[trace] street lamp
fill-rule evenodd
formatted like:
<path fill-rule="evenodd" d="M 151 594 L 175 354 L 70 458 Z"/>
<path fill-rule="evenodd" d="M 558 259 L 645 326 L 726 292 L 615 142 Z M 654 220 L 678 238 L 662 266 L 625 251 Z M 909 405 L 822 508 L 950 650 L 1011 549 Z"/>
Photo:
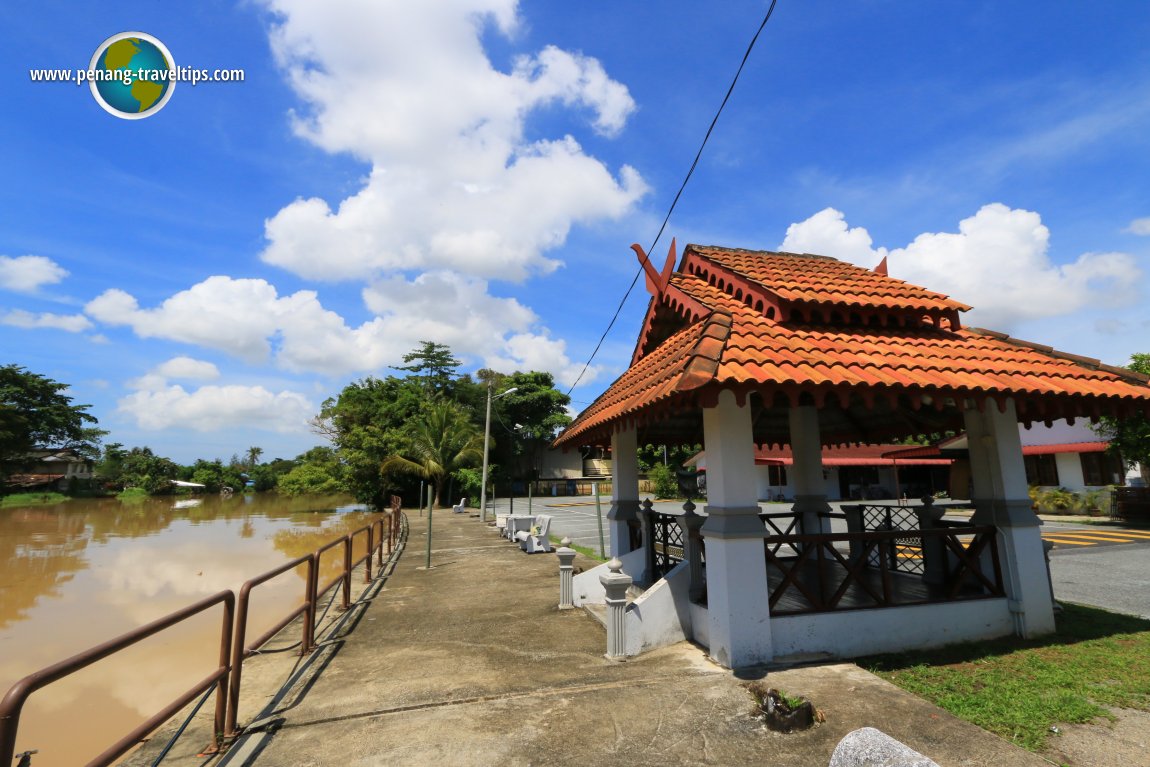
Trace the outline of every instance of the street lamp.
<path fill-rule="evenodd" d="M 489 378 L 487 389 L 487 397 L 485 431 L 481 483 L 481 497 L 480 501 L 481 515 L 481 522 L 486 522 L 486 501 L 488 466 L 488 459 L 490 432 L 491 410 L 493 399 L 498 399 L 516 391 L 518 387 L 513 387 L 492 398 L 492 383 Z"/>

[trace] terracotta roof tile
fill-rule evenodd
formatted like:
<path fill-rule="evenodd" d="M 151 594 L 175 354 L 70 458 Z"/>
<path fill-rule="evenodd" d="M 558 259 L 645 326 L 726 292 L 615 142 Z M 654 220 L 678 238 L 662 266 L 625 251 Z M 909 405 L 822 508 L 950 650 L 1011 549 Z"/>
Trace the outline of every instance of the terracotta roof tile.
<path fill-rule="evenodd" d="M 581 444 L 580 440 L 601 439 L 619 422 L 672 408 L 697 407 L 682 398 L 719 387 L 791 393 L 837 391 L 849 401 L 852 394 L 904 392 L 916 403 L 923 392 L 957 400 L 1011 397 L 1024 403 L 1032 397 L 1039 419 L 1117 412 L 1125 403 L 1144 411 L 1150 409 L 1150 389 L 1144 376 L 983 329 L 954 329 L 920 325 L 901 327 L 866 324 L 804 324 L 767 317 L 768 306 L 749 306 L 706 280 L 703 274 L 680 272 L 672 275 L 667 292 L 651 304 L 685 297 L 710 313 L 682 320 L 683 326 L 639 359 L 561 434 L 556 444 Z M 680 268 L 692 268 L 687 256 L 707 259 L 781 297 L 848 302 L 862 306 L 912 305 L 933 311 L 966 308 L 942 295 L 827 258 L 697 247 L 685 256 Z M 722 279 L 731 287 L 731 275 L 725 271 Z"/>

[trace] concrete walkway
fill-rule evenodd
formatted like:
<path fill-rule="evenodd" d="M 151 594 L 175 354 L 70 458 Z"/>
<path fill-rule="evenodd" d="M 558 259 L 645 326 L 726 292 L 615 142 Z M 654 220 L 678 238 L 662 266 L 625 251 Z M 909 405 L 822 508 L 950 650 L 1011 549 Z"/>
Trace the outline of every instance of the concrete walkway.
<path fill-rule="evenodd" d="M 558 611 L 558 563 L 553 554 L 526 555 L 475 517 L 435 511 L 431 569 L 425 568 L 426 520 L 409 511 L 410 537 L 390 573 L 369 588 L 337 637 L 329 640 L 300 668 L 290 654 L 260 656 L 245 666 L 245 695 L 240 719 L 248 729 L 223 756 L 195 759 L 192 746 L 204 744 L 194 735 L 163 764 L 292 766 L 319 765 L 584 765 L 631 767 L 638 765 L 826 765 L 836 744 L 850 730 L 873 725 L 944 765 L 1044 765 L 1048 763 L 849 664 L 733 674 L 711 663 L 700 648 L 685 643 L 624 662 L 605 660 L 605 629 L 581 610 Z M 770 732 L 750 716 L 752 702 L 743 684 L 762 678 L 789 693 L 808 696 L 825 714 L 826 722 L 806 732 L 787 735 Z M 267 682 L 289 677 L 291 681 L 278 690 Z M 580 557 L 576 567 L 594 566 Z"/>

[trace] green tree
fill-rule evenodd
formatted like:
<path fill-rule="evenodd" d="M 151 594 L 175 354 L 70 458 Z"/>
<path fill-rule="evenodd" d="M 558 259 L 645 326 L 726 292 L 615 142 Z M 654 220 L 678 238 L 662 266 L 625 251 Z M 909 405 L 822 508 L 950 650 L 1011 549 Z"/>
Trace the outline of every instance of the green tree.
<path fill-rule="evenodd" d="M 372 377 L 346 385 L 337 398 L 330 398 L 324 402 L 320 414 L 313 422 L 313 429 L 333 442 L 346 469 L 345 480 L 347 488 L 359 501 L 384 508 L 389 490 L 403 489 L 404 479 L 381 473 L 381 465 L 387 457 L 400 451 L 406 443 L 406 425 L 419 414 L 425 396 L 418 381 L 388 376 L 385 380 Z"/>
<path fill-rule="evenodd" d="M 444 394 L 450 386 L 456 370 L 463 362 L 453 357 L 449 347 L 431 341 L 423 341 L 418 349 L 404 355 L 403 361 L 410 364 L 394 368 L 410 372 L 421 378 L 426 392 Z"/>
<path fill-rule="evenodd" d="M 98 445 L 100 438 L 106 434 L 91 426 L 97 423 L 97 419 L 87 412 L 91 405 L 76 405 L 66 393 L 68 386 L 14 364 L 0 366 L 0 474 L 6 474 L 21 464 L 32 449 L 41 448 L 75 449 L 83 456 L 94 459 L 99 455 Z"/>
<path fill-rule="evenodd" d="M 566 410 L 571 398 L 555 388 L 553 375 L 545 372 L 531 371 L 497 377 L 496 393 L 516 389 L 493 403 L 493 460 L 506 467 L 517 477 L 536 478 L 543 454 L 559 430 L 572 421 Z M 491 371 L 481 371 L 481 379 Z"/>
<path fill-rule="evenodd" d="M 226 466 L 219 460 L 210 461 L 199 459 L 192 465 L 191 481 L 197 483 L 205 485 L 208 492 L 218 492 L 225 487 L 229 487 L 233 490 L 240 491 L 244 486 L 244 480 L 237 467 L 230 465 Z"/>
<path fill-rule="evenodd" d="M 1131 469 L 1136 464 L 1140 465 L 1143 479 L 1150 482 L 1150 420 L 1144 415 L 1138 414 L 1122 419 L 1104 416 L 1094 430 L 1110 442 L 1109 451 L 1120 456 Z M 1131 363 L 1125 367 L 1131 370 L 1146 375 L 1150 375 L 1150 353 L 1136 353 L 1131 356 Z"/>
<path fill-rule="evenodd" d="M 247 467 L 250 469 L 255 467 L 259 462 L 259 460 L 263 453 L 263 449 L 257 446 L 253 446 L 248 448 L 247 455 Z"/>
<path fill-rule="evenodd" d="M 118 490 L 135 487 L 144 489 L 148 494 L 159 494 L 170 493 L 174 490 L 171 480 L 179 478 L 182 468 L 166 457 L 156 456 L 150 448 L 135 447 L 126 451 L 120 443 L 113 443 L 105 447 L 103 459 L 96 465 L 96 473 L 100 480 L 107 488 Z"/>
<path fill-rule="evenodd" d="M 296 460 L 296 466 L 278 478 L 277 490 L 285 495 L 294 496 L 305 494 L 327 494 L 343 492 L 347 489 L 344 480 L 345 471 L 335 450 L 327 447 L 315 447 L 300 456 Z"/>
<path fill-rule="evenodd" d="M 434 485 L 436 502 L 442 507 L 449 504 L 444 492 L 449 475 L 460 468 L 477 464 L 482 460 L 483 437 L 471 420 L 469 413 L 457 403 L 447 400 L 439 400 L 430 404 L 412 423 L 404 447 L 384 460 L 380 470 L 411 474 L 425 479 Z"/>

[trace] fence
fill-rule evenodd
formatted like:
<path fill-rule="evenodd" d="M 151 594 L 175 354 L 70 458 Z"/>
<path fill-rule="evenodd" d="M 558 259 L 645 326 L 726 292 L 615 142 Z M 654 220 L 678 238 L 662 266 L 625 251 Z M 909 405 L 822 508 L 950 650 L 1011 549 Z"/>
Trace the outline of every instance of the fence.
<path fill-rule="evenodd" d="M 235 736 L 242 676 L 242 662 L 296 619 L 302 619 L 301 654 L 307 654 L 315 648 L 315 630 L 318 602 L 332 588 L 342 584 L 342 609 L 350 607 L 351 576 L 355 567 L 365 564 L 365 581 L 371 581 L 371 558 L 377 554 L 381 573 L 385 539 L 389 555 L 394 552 L 406 521 L 393 496 L 391 506 L 382 518 L 337 539 L 313 552 L 251 579 L 242 585 L 238 602 L 234 591 L 224 591 L 25 677 L 12 686 L 0 703 L 0 765 L 10 765 L 14 759 L 20 717 L 24 704 L 34 692 L 218 605 L 223 605 L 219 663 L 206 677 L 89 762 L 89 766 L 110 764 L 135 746 L 197 697 L 215 688 L 215 706 L 212 741 L 205 753 L 215 752 L 222 746 L 221 735 Z M 302 565 L 307 567 L 304 601 L 256 640 L 246 645 L 248 613 L 252 589 Z M 320 558 L 323 553 L 342 545 L 343 571 L 320 590 L 317 583 Z M 366 554 L 353 562 L 354 542 L 358 536 L 366 536 Z"/>
<path fill-rule="evenodd" d="M 764 542 L 770 590 L 769 601 L 772 615 L 897 606 L 1004 596 L 995 526 L 965 526 L 917 530 L 915 534 L 923 539 L 923 551 L 931 550 L 935 552 L 927 568 L 937 573 L 937 578 L 913 577 L 896 571 L 891 565 L 907 533 L 898 530 L 836 534 L 768 536 Z M 775 553 L 781 545 L 799 552 L 795 557 L 780 557 Z M 990 573 L 984 571 L 984 554 L 990 561 Z"/>

